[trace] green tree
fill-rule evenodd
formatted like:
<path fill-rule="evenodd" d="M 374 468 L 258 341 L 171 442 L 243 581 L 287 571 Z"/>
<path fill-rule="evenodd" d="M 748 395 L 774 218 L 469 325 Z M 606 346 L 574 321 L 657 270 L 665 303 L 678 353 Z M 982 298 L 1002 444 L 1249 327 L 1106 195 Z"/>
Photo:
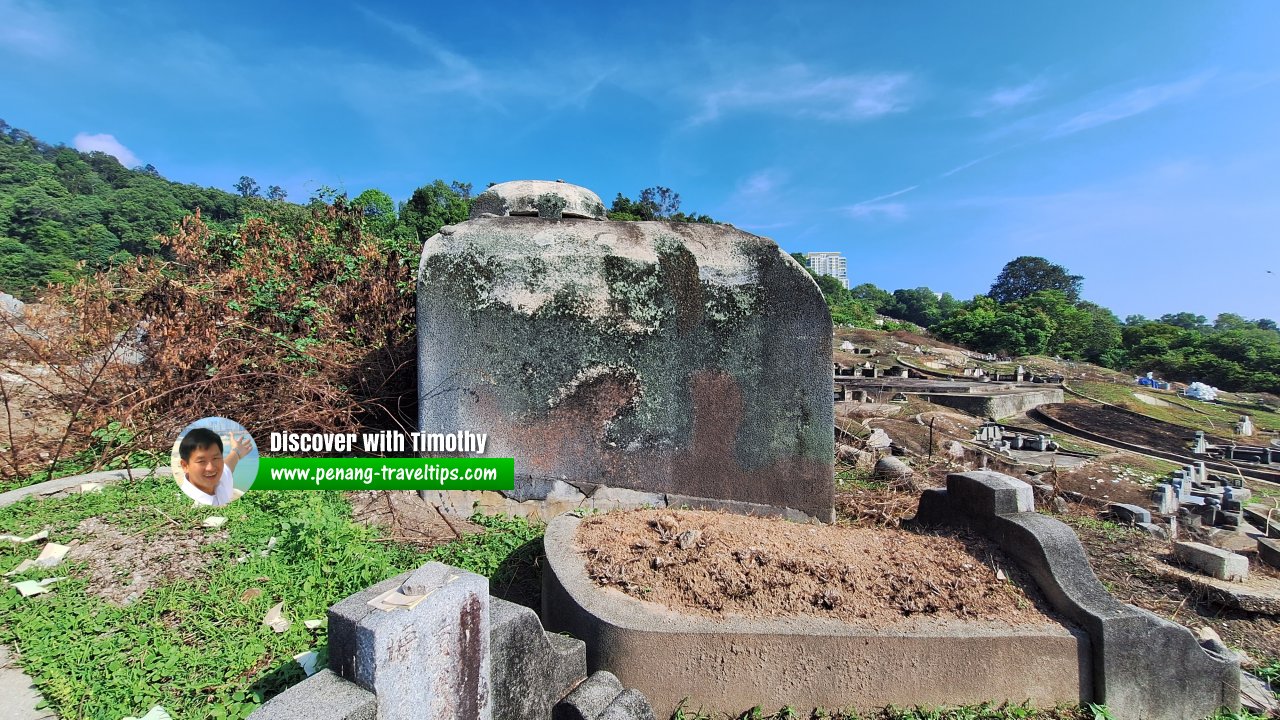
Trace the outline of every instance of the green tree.
<path fill-rule="evenodd" d="M 351 202 L 352 207 L 362 213 L 366 228 L 370 230 L 381 237 L 391 237 L 398 222 L 394 200 L 383 191 L 376 189 L 368 189 L 356 196 Z"/>
<path fill-rule="evenodd" d="M 899 289 L 892 292 L 893 302 L 891 308 L 882 312 L 895 318 L 908 321 L 924 327 L 930 327 L 941 320 L 941 314 L 938 295 L 927 287 L 920 287 L 913 289 Z"/>
<path fill-rule="evenodd" d="M 234 185 L 234 189 L 239 193 L 241 197 L 245 198 L 260 197 L 260 188 L 257 182 L 252 178 L 248 176 L 241 176 L 238 182 Z"/>
<path fill-rule="evenodd" d="M 639 201 L 633 201 L 619 192 L 607 212 L 608 219 L 618 221 L 643 221 L 664 220 L 693 223 L 715 223 L 714 219 L 704 214 L 679 212 L 681 202 L 679 194 L 666 187 L 657 186 L 641 190 Z"/>
<path fill-rule="evenodd" d="M 1044 354 L 1053 330 L 1052 322 L 1045 313 L 1033 307 L 1014 304 L 1003 306 L 987 296 L 977 296 L 967 306 L 933 328 L 940 337 L 979 351 L 1018 355 Z"/>
<path fill-rule="evenodd" d="M 829 306 L 838 304 L 848 299 L 847 295 L 848 291 L 844 287 L 842 282 L 833 276 L 823 275 L 814 275 L 815 280 L 823 294 Z"/>
<path fill-rule="evenodd" d="M 1050 262 L 1044 258 L 1032 256 L 1021 256 L 1006 264 L 991 287 L 988 295 L 997 302 L 1006 303 L 1026 298 L 1041 290 L 1056 290 L 1062 292 L 1070 301 L 1074 302 L 1079 299 L 1083 277 L 1070 274 L 1064 267 Z"/>
<path fill-rule="evenodd" d="M 437 179 L 433 183 L 417 188 L 408 201 L 401 206 L 399 216 L 400 221 L 417 235 L 418 242 L 424 242 L 438 232 L 440 228 L 447 224 L 455 224 L 466 220 L 469 216 L 471 201 L 471 184 L 455 182 L 447 185 L 441 180 Z"/>
<path fill-rule="evenodd" d="M 1162 315 L 1158 321 L 1162 323 L 1179 327 L 1190 330 L 1201 330 L 1207 327 L 1207 320 L 1205 316 L 1186 312 L 1178 312 L 1180 313 Z"/>

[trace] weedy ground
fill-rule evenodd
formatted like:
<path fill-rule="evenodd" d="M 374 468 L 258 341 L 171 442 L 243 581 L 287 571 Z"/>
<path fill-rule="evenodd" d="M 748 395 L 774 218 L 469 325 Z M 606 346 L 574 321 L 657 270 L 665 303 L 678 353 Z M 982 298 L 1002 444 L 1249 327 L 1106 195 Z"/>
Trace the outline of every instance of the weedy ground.
<path fill-rule="evenodd" d="M 305 677 L 293 656 L 313 649 L 326 663 L 327 629 L 306 629 L 303 620 L 324 618 L 328 606 L 376 582 L 434 559 L 488 576 L 494 594 L 537 607 L 542 527 L 518 519 L 473 517 L 483 531 L 433 548 L 393 541 L 376 528 L 353 521 L 350 503 L 342 494 L 252 492 L 225 508 L 194 507 L 166 476 L 107 486 L 99 492 L 27 500 L 0 510 L 0 533 L 24 536 L 48 529 L 51 541 L 75 546 L 67 560 L 55 568 L 28 571 L 12 579 L 62 578 L 45 594 L 23 599 L 12 588 L 0 593 L 0 641 L 13 649 L 54 712 L 64 719 L 117 720 L 161 704 L 175 717 L 187 719 L 244 718 L 267 699 Z M 1027 718 L 1047 720 L 1109 720 L 1110 713 L 1100 705 L 1038 709 L 1014 705 L 985 705 L 954 708 L 886 708 L 868 711 L 780 709 L 769 715 L 762 706 L 736 716 L 682 709 L 672 717 L 679 720 L 741 718 L 755 719 L 972 720 Z M 1090 518 L 1071 519 L 1095 557 L 1144 540 L 1127 528 Z M 40 553 L 39 543 L 0 543 L 0 573 Z M 261 624 L 265 613 L 279 602 L 292 626 L 279 635 Z M 1134 579 L 1104 570 L 1100 574 L 1115 592 Z M 1263 656 L 1261 677 L 1280 676 L 1280 663 Z M 202 521 L 217 514 L 229 519 L 220 529 L 203 528 Z M 137 555 L 145 547 L 146 563 L 112 564 Z M 1221 715 L 1215 720 L 1257 720 L 1248 714 Z M 872 479 L 858 476 L 851 486 L 878 486 Z M 916 493 L 877 487 L 876 492 L 905 496 Z M 1230 628 L 1213 622 L 1232 643 Z"/>
<path fill-rule="evenodd" d="M 540 553 L 542 528 L 520 520 L 475 518 L 485 531 L 427 550 L 385 540 L 376 529 L 352 522 L 349 503 L 339 494 L 254 492 L 223 508 L 194 507 L 169 478 L 154 477 L 92 493 L 25 501 L 0 510 L 0 532 L 24 536 L 47 529 L 53 542 L 90 544 L 108 525 L 117 544 L 168 543 L 173 554 L 149 547 L 152 568 L 103 567 L 110 557 L 71 558 L 54 568 L 27 571 L 13 580 L 66 576 L 46 594 L 23 598 L 9 587 L 0 592 L 0 641 L 14 649 L 52 710 L 65 719 L 140 716 L 155 704 L 184 719 L 245 717 L 266 699 L 305 677 L 293 655 L 316 649 L 323 667 L 327 638 L 326 629 L 307 630 L 302 621 L 325 618 L 328 606 L 374 583 L 435 559 L 489 576 L 519 599 L 535 597 L 532 559 Z M 40 553 L 39 544 L 1 543 L 0 572 Z M 268 609 L 280 602 L 292 626 L 279 635 L 261 624 Z M 129 601 L 121 588 L 103 593 L 114 581 L 126 591 L 145 570 L 150 587 Z M 219 531 L 202 527 L 202 520 L 217 514 L 229 519 Z"/>

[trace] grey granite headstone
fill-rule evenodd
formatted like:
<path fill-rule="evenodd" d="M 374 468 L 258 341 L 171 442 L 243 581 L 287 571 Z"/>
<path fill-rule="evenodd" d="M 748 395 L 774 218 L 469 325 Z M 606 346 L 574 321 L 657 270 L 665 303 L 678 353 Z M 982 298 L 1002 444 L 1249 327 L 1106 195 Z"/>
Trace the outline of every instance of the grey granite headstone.
<path fill-rule="evenodd" d="M 517 487 L 548 479 L 793 509 L 825 521 L 834 518 L 832 329 L 826 302 L 811 275 L 772 241 L 722 224 L 604 221 L 590 191 L 561 183 L 521 183 L 515 197 L 496 187 L 478 197 L 471 220 L 444 228 L 424 244 L 418 282 L 419 378 L 419 429 L 425 432 L 470 431 L 489 435 L 486 457 L 514 457 Z M 559 194 L 565 203 L 557 220 L 552 202 L 542 196 Z M 574 206 L 588 217 L 567 217 Z"/>
<path fill-rule="evenodd" d="M 335 672 L 376 695 L 379 720 L 442 720 L 461 717 L 489 720 L 493 717 L 490 695 L 490 649 L 488 580 L 482 576 L 433 562 L 409 574 L 380 583 L 333 606 L 329 612 L 330 668 Z M 395 588 L 408 595 L 425 595 L 412 609 L 383 610 L 368 603 Z"/>

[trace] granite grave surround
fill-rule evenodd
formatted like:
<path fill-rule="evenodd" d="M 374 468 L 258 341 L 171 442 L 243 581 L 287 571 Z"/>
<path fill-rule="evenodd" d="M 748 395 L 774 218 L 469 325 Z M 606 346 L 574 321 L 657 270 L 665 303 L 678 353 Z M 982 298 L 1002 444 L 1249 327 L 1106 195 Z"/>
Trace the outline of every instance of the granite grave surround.
<path fill-rule="evenodd" d="M 588 671 L 607 670 L 648 697 L 658 715 L 666 718 L 685 697 L 687 707 L 738 713 L 765 700 L 800 708 L 827 707 L 933 706 L 1005 701 L 1043 706 L 1064 702 L 1105 703 L 1115 717 L 1138 720 L 1200 720 L 1223 708 L 1239 708 L 1239 658 L 1221 646 L 1203 648 L 1186 628 L 1114 599 L 1095 578 L 1080 542 L 1068 525 L 1035 512 L 1031 485 L 1002 474 L 984 471 L 950 474 L 946 487 L 924 491 L 914 524 L 918 527 L 966 526 L 990 538 L 1031 575 L 1062 622 L 1025 628 L 979 622 L 921 623 L 909 629 L 866 630 L 826 618 L 798 617 L 777 619 L 709 618 L 685 614 L 596 585 L 586 576 L 584 556 L 573 540 L 580 519 L 565 515 L 550 522 L 544 541 L 548 558 L 543 573 L 543 619 L 548 629 L 567 632 L 585 641 Z"/>

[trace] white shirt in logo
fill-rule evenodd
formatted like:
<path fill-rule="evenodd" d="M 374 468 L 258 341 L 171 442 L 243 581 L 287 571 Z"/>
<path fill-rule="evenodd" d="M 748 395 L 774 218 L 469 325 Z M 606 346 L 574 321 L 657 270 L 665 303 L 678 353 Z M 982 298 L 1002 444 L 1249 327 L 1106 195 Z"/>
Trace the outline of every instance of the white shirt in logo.
<path fill-rule="evenodd" d="M 221 506 L 228 504 L 233 498 L 233 478 L 230 468 L 224 464 L 222 474 L 213 494 L 207 494 L 193 484 L 184 476 L 180 485 L 181 490 L 198 504 L 206 505 Z"/>

